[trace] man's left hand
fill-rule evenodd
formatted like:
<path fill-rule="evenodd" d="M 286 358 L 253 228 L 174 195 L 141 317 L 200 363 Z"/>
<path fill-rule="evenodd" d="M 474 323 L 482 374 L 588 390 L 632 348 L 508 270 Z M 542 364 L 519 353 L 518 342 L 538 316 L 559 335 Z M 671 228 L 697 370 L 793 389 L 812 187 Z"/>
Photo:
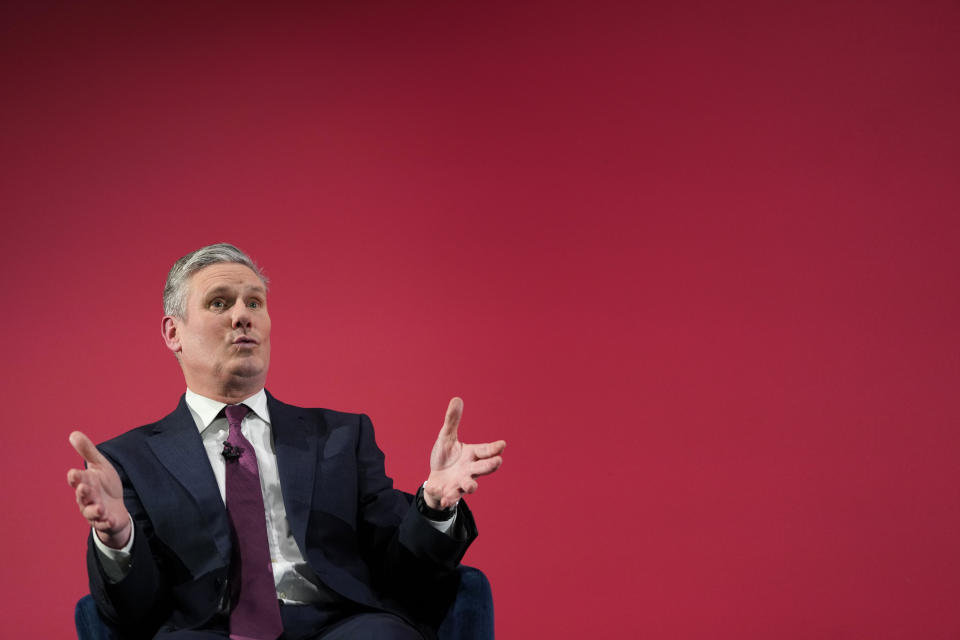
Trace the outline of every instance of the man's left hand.
<path fill-rule="evenodd" d="M 498 469 L 502 463 L 501 454 L 507 444 L 503 440 L 482 444 L 465 444 L 459 441 L 457 433 L 463 410 L 463 402 L 458 396 L 450 400 L 443 426 L 431 453 L 430 461 L 431 473 L 424 487 L 424 499 L 429 507 L 435 509 L 445 509 L 455 504 L 463 494 L 471 494 L 476 491 L 478 484 L 476 478 L 492 473 Z"/>

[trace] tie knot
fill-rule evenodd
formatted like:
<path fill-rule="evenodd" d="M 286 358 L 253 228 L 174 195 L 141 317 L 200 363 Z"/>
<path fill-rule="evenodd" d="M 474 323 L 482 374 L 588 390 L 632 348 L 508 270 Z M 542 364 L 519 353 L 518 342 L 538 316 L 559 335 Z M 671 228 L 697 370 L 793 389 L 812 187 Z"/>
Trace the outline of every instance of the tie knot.
<path fill-rule="evenodd" d="M 239 427 L 244 417 L 249 411 L 249 407 L 240 403 L 239 405 L 229 405 L 225 407 L 225 412 L 228 422 L 231 427 Z"/>

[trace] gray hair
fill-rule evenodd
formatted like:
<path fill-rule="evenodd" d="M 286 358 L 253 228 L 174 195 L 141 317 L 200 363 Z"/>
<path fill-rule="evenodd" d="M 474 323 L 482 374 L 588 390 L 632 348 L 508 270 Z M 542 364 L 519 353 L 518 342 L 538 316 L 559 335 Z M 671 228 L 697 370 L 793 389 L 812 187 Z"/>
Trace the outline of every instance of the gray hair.
<path fill-rule="evenodd" d="M 268 280 L 253 260 L 245 253 L 233 245 L 226 243 L 218 243 L 203 247 L 186 255 L 175 262 L 169 272 L 163 291 L 163 303 L 165 315 L 181 318 L 186 318 L 186 305 L 189 279 L 193 274 L 207 266 L 220 263 L 234 263 L 246 266 L 252 270 L 264 284 L 264 288 L 268 286 Z"/>

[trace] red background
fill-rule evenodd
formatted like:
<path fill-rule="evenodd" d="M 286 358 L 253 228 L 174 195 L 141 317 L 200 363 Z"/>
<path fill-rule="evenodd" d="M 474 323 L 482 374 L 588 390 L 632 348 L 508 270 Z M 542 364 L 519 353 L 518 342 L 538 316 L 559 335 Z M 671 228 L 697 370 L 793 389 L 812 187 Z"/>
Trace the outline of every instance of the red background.
<path fill-rule="evenodd" d="M 0 18 L 4 310 L 3 637 L 70 637 L 74 602 L 86 591 L 85 534 L 64 474 L 77 460 L 65 438 L 77 426 L 99 441 L 166 414 L 183 390 L 182 376 L 159 338 L 162 279 L 174 259 L 201 245 L 227 239 L 250 252 L 272 277 L 273 361 L 268 387 L 287 402 L 370 413 L 397 485 L 410 489 L 425 477 L 427 455 L 451 394 L 465 397 L 464 438 L 508 440 L 505 464 L 471 500 L 482 532 L 465 561 L 485 569 L 493 584 L 500 637 L 803 638 L 960 638 L 960 497 L 958 465 L 958 230 L 960 130 L 960 6 L 955 1 L 840 3 L 323 3 L 310 9 L 211 3 L 198 7 L 5 3 Z"/>

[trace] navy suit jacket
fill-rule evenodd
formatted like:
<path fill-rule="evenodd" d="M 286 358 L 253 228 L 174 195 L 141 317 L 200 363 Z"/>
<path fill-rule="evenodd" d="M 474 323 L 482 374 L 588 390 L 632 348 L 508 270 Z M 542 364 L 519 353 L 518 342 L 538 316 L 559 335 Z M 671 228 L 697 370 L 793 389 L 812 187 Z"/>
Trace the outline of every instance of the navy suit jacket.
<path fill-rule="evenodd" d="M 456 592 L 456 567 L 477 532 L 472 514 L 461 500 L 454 535 L 442 534 L 429 525 L 411 504 L 411 496 L 393 488 L 392 480 L 384 474 L 384 455 L 376 445 L 372 424 L 366 415 L 295 407 L 278 401 L 266 393 L 283 498 L 292 534 L 310 568 L 325 585 L 345 598 L 364 607 L 393 612 L 412 622 L 429 636 L 441 621 Z M 198 629 L 229 613 L 230 600 L 229 567 L 231 555 L 231 534 L 224 503 L 192 415 L 182 396 L 175 411 L 160 421 L 134 429 L 97 447 L 116 467 L 123 483 L 125 503 L 132 516 L 135 530 L 129 574 L 113 585 L 106 579 L 91 537 L 88 547 L 88 570 L 91 592 L 102 614 L 120 630 L 137 637 L 151 637 L 159 625 Z"/>

